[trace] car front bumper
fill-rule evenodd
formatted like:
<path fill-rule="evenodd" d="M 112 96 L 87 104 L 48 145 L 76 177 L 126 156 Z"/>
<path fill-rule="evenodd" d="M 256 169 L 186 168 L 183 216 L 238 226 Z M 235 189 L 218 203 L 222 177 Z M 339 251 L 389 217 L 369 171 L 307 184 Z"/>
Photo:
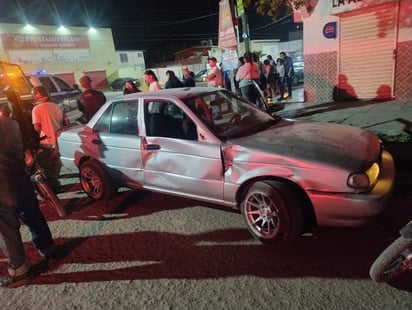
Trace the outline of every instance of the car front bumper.
<path fill-rule="evenodd" d="M 395 164 L 392 156 L 388 151 L 383 151 L 381 169 L 381 174 L 377 183 L 371 192 L 366 193 L 352 194 L 323 193 L 319 192 L 310 192 L 309 197 L 314 207 L 317 225 L 322 226 L 360 226 L 366 223 L 373 217 L 380 213 L 387 205 L 392 194 L 395 182 Z"/>

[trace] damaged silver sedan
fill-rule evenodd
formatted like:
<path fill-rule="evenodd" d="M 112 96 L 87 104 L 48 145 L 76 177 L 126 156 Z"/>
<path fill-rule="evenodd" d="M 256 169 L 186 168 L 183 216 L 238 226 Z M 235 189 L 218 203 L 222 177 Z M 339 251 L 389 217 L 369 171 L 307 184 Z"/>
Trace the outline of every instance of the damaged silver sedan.
<path fill-rule="evenodd" d="M 67 168 L 79 171 L 80 183 L 89 197 L 96 200 L 106 200 L 113 196 L 120 187 L 160 192 L 240 209 L 249 230 L 254 237 L 263 242 L 277 244 L 289 242 L 313 225 L 342 226 L 360 226 L 383 210 L 391 195 L 394 183 L 395 169 L 392 157 L 382 146 L 380 140 L 375 134 L 358 128 L 334 124 L 282 119 L 259 110 L 235 94 L 224 89 L 210 88 L 182 88 L 148 92 L 142 92 L 116 98 L 104 105 L 88 124 L 63 131 L 59 137 L 60 157 Z"/>

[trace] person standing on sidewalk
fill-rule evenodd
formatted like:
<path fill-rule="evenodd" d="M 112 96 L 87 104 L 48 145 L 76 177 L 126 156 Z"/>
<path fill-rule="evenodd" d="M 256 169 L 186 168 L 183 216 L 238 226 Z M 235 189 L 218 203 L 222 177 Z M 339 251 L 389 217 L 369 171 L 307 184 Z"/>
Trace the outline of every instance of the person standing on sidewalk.
<path fill-rule="evenodd" d="M 279 97 L 278 101 L 284 100 L 285 99 L 284 95 L 285 85 L 285 74 L 284 61 L 282 58 L 278 58 L 276 62 L 276 66 L 277 76 L 276 75 L 277 82 L 276 80 L 279 90 L 280 97 Z"/>
<path fill-rule="evenodd" d="M 31 233 L 33 243 L 41 256 L 46 260 L 48 260 L 56 258 L 56 251 L 49 227 L 44 217 L 39 208 L 33 185 L 26 171 L 21 133 L 17 122 L 9 117 L 10 107 L 3 104 L 0 108 L 2 112 L 0 118 L 0 247 L 2 251 L 8 259 L 8 275 L 4 277 L 0 278 L 0 287 L 10 287 L 22 284 L 31 277 L 30 269 L 26 263 L 26 259 L 23 245 L 20 233 L 20 224 L 19 219 L 28 226 Z"/>
<path fill-rule="evenodd" d="M 257 64 L 253 60 L 251 52 L 246 52 L 243 58 L 244 64 L 239 67 L 235 77 L 238 82 L 242 97 L 249 101 L 255 105 L 256 105 L 258 95 L 258 91 L 253 82 L 259 79 L 259 70 Z"/>
<path fill-rule="evenodd" d="M 183 73 L 183 77 L 182 81 L 185 87 L 195 87 L 196 85 L 195 79 L 194 78 L 194 74 L 193 72 L 189 70 L 187 66 L 183 66 L 182 69 Z"/>
<path fill-rule="evenodd" d="M 165 84 L 165 89 L 172 88 L 179 88 L 184 87 L 184 85 L 182 81 L 175 75 L 174 71 L 170 70 L 167 70 L 166 72 L 167 80 Z"/>
<path fill-rule="evenodd" d="M 282 51 L 280 54 L 280 58 L 282 58 L 284 62 L 285 74 L 285 79 L 287 86 L 288 95 L 288 99 L 292 99 L 292 85 L 293 81 L 294 73 L 293 61 L 291 57 L 286 55 L 286 53 Z"/>
<path fill-rule="evenodd" d="M 100 108 L 106 101 L 106 97 L 102 92 L 92 88 L 91 82 L 92 82 L 91 78 L 85 75 L 80 78 L 80 83 L 81 87 L 85 89 L 83 93 L 81 94 L 80 99 L 78 103 L 79 109 L 83 114 L 85 122 L 88 122 L 92 117 Z"/>
<path fill-rule="evenodd" d="M 123 91 L 124 96 L 125 95 L 133 93 L 140 92 L 139 88 L 137 87 L 133 81 L 134 80 L 127 80 L 125 83 Z"/>
<path fill-rule="evenodd" d="M 161 88 L 160 83 L 159 85 L 158 79 L 156 75 L 152 70 L 149 69 L 144 72 L 144 77 L 145 81 L 149 87 L 149 91 L 153 91 L 160 90 Z"/>
<path fill-rule="evenodd" d="M 208 63 L 210 67 L 207 74 L 206 78 L 208 87 L 219 87 L 219 88 L 223 87 L 223 78 L 222 73 L 220 69 L 217 65 L 217 59 L 214 57 L 209 57 L 208 59 Z M 212 112 L 214 120 L 215 119 L 221 119 L 222 117 L 222 112 L 221 107 L 220 105 L 216 105 L 212 107 Z"/>

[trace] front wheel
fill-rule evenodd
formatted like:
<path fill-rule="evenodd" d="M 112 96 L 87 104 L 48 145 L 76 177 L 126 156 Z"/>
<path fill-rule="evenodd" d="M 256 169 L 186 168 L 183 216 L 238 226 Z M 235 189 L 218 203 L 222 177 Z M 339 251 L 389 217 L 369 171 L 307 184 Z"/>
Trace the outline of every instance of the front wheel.
<path fill-rule="evenodd" d="M 108 200 L 116 193 L 118 188 L 110 178 L 108 174 L 101 164 L 95 160 L 90 160 L 80 165 L 80 183 L 83 189 L 88 196 L 94 200 Z"/>
<path fill-rule="evenodd" d="M 412 240 L 400 236 L 381 253 L 372 265 L 369 273 L 372 280 L 376 282 L 388 282 L 403 273 L 409 270 L 412 270 Z"/>
<path fill-rule="evenodd" d="M 255 238 L 264 243 L 278 244 L 283 244 L 291 241 L 297 237 L 301 232 L 303 228 L 303 211 L 300 205 L 300 201 L 296 192 L 289 186 L 282 182 L 274 181 L 266 181 L 264 182 L 257 182 L 252 185 L 247 192 L 241 205 L 241 211 L 245 219 L 248 229 Z"/>

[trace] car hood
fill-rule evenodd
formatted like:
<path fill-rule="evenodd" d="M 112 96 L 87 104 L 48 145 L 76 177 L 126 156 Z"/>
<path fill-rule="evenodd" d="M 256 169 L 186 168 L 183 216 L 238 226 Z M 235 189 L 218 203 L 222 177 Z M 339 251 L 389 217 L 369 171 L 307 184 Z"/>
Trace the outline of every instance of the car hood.
<path fill-rule="evenodd" d="M 249 154 L 251 161 L 266 163 L 272 163 L 277 160 L 280 164 L 300 165 L 304 162 L 315 162 L 338 168 L 349 169 L 353 171 L 360 171 L 366 168 L 379 158 L 381 150 L 380 140 L 375 134 L 359 128 L 343 125 L 317 122 L 281 120 L 277 124 L 266 130 L 243 138 L 232 139 L 229 142 L 242 148 Z"/>

